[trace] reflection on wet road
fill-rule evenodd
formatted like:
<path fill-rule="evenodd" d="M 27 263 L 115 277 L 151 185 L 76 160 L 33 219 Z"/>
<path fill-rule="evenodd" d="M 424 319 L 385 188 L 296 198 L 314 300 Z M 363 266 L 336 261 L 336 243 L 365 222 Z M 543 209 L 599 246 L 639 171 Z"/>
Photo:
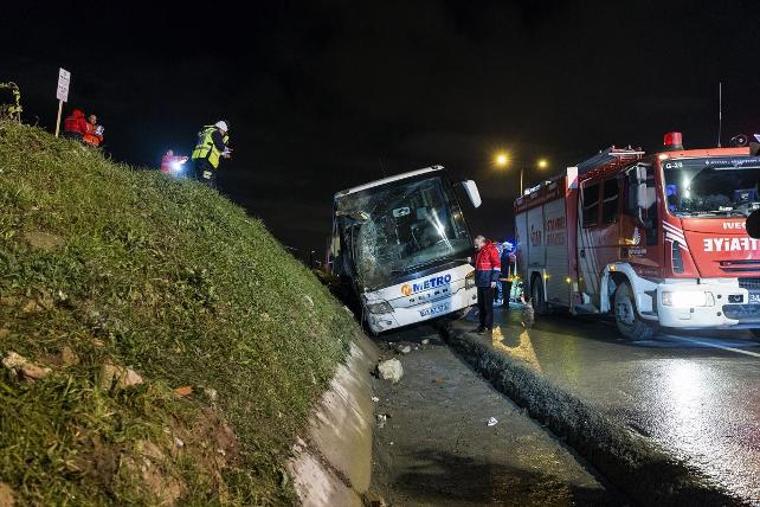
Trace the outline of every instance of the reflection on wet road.
<path fill-rule="evenodd" d="M 481 338 L 498 351 L 523 361 L 564 389 L 589 402 L 644 436 L 653 438 L 669 452 L 695 466 L 749 501 L 760 505 L 760 344 L 751 340 L 749 334 L 714 333 L 664 334 L 648 341 L 630 342 L 620 338 L 613 324 L 595 319 L 587 320 L 560 316 L 544 318 L 528 331 L 519 324 L 519 310 L 497 310 L 498 324 L 491 337 Z"/>

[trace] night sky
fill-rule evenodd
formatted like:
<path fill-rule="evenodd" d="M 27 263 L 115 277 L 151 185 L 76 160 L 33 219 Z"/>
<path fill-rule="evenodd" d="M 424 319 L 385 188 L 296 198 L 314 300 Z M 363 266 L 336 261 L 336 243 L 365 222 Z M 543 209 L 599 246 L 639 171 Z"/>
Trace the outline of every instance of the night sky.
<path fill-rule="evenodd" d="M 106 130 L 106 149 L 117 160 L 155 167 L 167 148 L 189 154 L 200 126 L 224 118 L 230 122 L 234 159 L 222 164 L 222 191 L 265 221 L 276 237 L 295 248 L 322 250 L 330 228 L 331 198 L 335 191 L 387 175 L 435 164 L 447 166 L 455 178 L 475 178 L 485 199 L 482 209 L 468 212 L 471 229 L 500 239 L 511 233 L 511 204 L 517 193 L 518 173 L 514 168 L 499 173 L 491 164 L 494 151 L 502 147 L 529 167 L 541 156 L 553 164 L 547 176 L 612 144 L 656 148 L 666 130 L 683 130 L 687 147 L 715 145 L 717 133 L 717 82 L 724 81 L 724 143 L 734 133 L 760 131 L 760 79 L 756 64 L 760 50 L 760 2 L 735 0 L 606 2 L 509 1 L 249 2 L 239 9 L 226 2 L 170 5 L 161 2 L 114 7 L 119 2 L 57 2 L 55 8 L 28 1 L 4 6 L 0 26 L 0 81 L 14 80 L 22 87 L 26 121 L 52 129 L 56 113 L 55 87 L 59 65 L 72 72 L 71 106 L 97 113 Z M 526 180 L 534 184 L 542 175 L 532 170 Z"/>

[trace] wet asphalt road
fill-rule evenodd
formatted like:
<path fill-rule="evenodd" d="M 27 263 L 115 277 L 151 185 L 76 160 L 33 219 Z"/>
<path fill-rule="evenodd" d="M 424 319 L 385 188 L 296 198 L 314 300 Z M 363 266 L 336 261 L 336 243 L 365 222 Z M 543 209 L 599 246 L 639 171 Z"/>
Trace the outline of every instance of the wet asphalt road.
<path fill-rule="evenodd" d="M 404 375 L 397 385 L 375 378 L 372 383 L 377 397 L 376 413 L 387 415 L 388 419 L 376 427 L 372 487 L 391 505 L 416 506 L 516 506 L 625 505 L 624 501 L 607 490 L 596 478 L 583 461 L 513 403 L 495 390 L 455 355 L 439 338 L 437 331 L 426 325 L 397 333 L 387 334 L 376 341 L 383 357 L 396 357 L 403 363 Z M 414 349 L 408 354 L 398 354 L 388 342 L 410 343 Z M 498 422 L 492 426 L 487 425 L 491 416 Z M 420 344 L 423 339 L 431 340 L 428 345 Z"/>
<path fill-rule="evenodd" d="M 499 309 L 496 313 L 498 324 L 491 337 L 482 339 L 496 350 L 525 362 L 559 386 L 645 436 L 651 438 L 669 453 L 696 467 L 750 503 L 760 505 L 760 344 L 750 339 L 749 333 L 695 333 L 661 334 L 652 340 L 631 342 L 620 338 L 613 323 L 593 318 L 578 319 L 567 316 L 540 317 L 533 329 L 525 330 L 520 325 L 520 310 L 512 310 Z M 457 325 L 473 326 L 465 321 Z"/>

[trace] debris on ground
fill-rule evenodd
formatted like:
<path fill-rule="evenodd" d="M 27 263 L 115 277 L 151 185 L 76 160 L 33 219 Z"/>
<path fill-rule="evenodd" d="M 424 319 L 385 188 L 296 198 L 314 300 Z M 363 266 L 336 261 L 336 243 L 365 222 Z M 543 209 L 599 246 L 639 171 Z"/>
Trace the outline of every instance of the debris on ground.
<path fill-rule="evenodd" d="M 2 361 L 3 366 L 19 375 L 26 380 L 38 380 L 43 378 L 51 372 L 50 368 L 39 366 L 30 361 L 16 352 L 10 351 L 6 355 Z"/>
<path fill-rule="evenodd" d="M 431 340 L 426 338 L 421 341 L 422 346 L 423 345 L 429 345 Z"/>
<path fill-rule="evenodd" d="M 403 377 L 403 368 L 400 361 L 394 358 L 380 362 L 377 368 L 379 376 L 384 380 L 389 380 L 395 384 Z"/>
<path fill-rule="evenodd" d="M 142 377 L 136 372 L 130 368 L 122 366 L 115 365 L 109 362 L 107 362 L 102 365 L 100 374 L 99 383 L 100 388 L 104 390 L 110 390 L 115 381 L 117 389 L 123 389 L 142 384 L 144 383 Z"/>
<path fill-rule="evenodd" d="M 385 414 L 377 414 L 376 416 L 378 429 L 379 428 L 383 428 L 385 425 L 387 421 L 387 415 Z"/>
<path fill-rule="evenodd" d="M 380 399 L 376 396 L 371 397 L 372 401 L 376 403 L 380 401 Z"/>
<path fill-rule="evenodd" d="M 404 355 L 409 354 L 412 350 L 411 346 L 409 345 L 402 344 L 398 346 L 397 345 L 396 350 L 397 352 Z"/>
<path fill-rule="evenodd" d="M 192 394 L 193 392 L 193 387 L 189 385 L 184 385 L 186 386 L 181 386 L 174 389 L 174 392 L 176 396 L 181 397 L 186 397 Z"/>
<path fill-rule="evenodd" d="M 15 504 L 15 496 L 13 491 L 11 487 L 4 482 L 0 482 L 0 507 L 13 507 Z"/>
<path fill-rule="evenodd" d="M 217 390 L 209 387 L 204 387 L 203 390 L 204 395 L 208 398 L 209 401 L 214 402 L 218 399 L 218 394 Z"/>
<path fill-rule="evenodd" d="M 490 427 L 495 426 L 498 422 L 498 420 L 494 417 L 490 417 L 487 422 L 487 425 Z"/>
<path fill-rule="evenodd" d="M 74 366 L 79 365 L 80 359 L 76 353 L 68 346 L 64 346 L 60 352 L 60 361 L 61 365 L 65 367 Z"/>

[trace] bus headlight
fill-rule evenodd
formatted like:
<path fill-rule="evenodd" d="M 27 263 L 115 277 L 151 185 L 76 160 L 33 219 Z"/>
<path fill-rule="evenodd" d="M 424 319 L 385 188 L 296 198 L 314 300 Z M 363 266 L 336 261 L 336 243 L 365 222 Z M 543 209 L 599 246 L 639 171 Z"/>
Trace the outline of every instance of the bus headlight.
<path fill-rule="evenodd" d="M 712 292 L 702 291 L 662 291 L 662 305 L 677 308 L 704 307 L 714 305 L 714 298 Z"/>
<path fill-rule="evenodd" d="M 393 307 L 387 302 L 383 301 L 378 303 L 367 304 L 366 307 L 369 313 L 376 314 L 384 314 L 393 312 Z"/>
<path fill-rule="evenodd" d="M 476 285 L 475 276 L 475 272 L 474 270 L 472 271 L 466 275 L 465 280 L 465 288 L 468 289 L 474 288 Z"/>

